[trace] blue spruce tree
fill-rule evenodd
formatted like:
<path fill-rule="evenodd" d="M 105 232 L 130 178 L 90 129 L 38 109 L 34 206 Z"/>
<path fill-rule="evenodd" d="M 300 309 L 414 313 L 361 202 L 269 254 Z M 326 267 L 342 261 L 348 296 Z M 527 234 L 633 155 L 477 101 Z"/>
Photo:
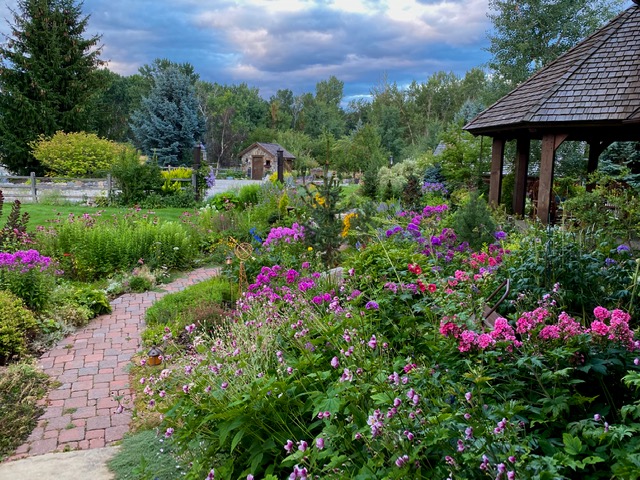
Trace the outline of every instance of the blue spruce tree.
<path fill-rule="evenodd" d="M 148 96 L 143 98 L 140 109 L 133 113 L 131 119 L 131 126 L 137 146 L 149 157 L 156 157 L 159 164 L 166 166 L 171 165 L 190 164 L 194 144 L 199 141 L 204 129 L 204 121 L 199 112 L 195 88 L 188 75 L 175 66 L 171 65 L 157 72 L 154 78 L 154 85 Z"/>

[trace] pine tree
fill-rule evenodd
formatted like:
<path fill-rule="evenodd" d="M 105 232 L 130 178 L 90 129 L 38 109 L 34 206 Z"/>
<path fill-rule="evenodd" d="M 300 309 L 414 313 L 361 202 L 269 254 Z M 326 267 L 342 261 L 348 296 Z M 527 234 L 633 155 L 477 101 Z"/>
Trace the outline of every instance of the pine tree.
<path fill-rule="evenodd" d="M 190 163 L 193 149 L 195 142 L 199 140 L 204 131 L 204 122 L 199 112 L 195 89 L 188 75 L 175 66 L 170 66 L 165 69 L 158 71 L 154 79 L 154 85 L 149 95 L 143 98 L 140 109 L 133 113 L 131 119 L 131 126 L 137 145 L 146 155 L 156 157 L 159 163 L 163 165 L 178 165 L 182 163 Z"/>
<path fill-rule="evenodd" d="M 31 154 L 29 144 L 41 135 L 49 136 L 60 130 L 70 132 L 83 130 L 87 123 L 87 105 L 97 83 L 96 69 L 104 63 L 100 60 L 99 36 L 83 37 L 89 16 L 82 16 L 81 6 L 75 4 L 74 0 L 18 0 L 16 10 L 12 10 L 13 22 L 9 21 L 11 31 L 6 43 L 0 45 L 0 146 L 1 162 L 14 172 L 24 174 L 33 171 L 41 175 L 44 169 Z"/>

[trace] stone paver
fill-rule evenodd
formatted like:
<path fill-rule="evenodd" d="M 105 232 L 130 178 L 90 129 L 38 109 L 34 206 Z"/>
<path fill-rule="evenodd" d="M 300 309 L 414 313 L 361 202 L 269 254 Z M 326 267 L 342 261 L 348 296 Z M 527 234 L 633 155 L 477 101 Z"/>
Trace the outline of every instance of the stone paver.
<path fill-rule="evenodd" d="M 144 327 L 144 316 L 147 308 L 164 295 L 182 290 L 218 274 L 218 268 L 200 268 L 173 282 L 162 286 L 162 292 L 147 292 L 140 294 L 125 294 L 111 302 L 112 314 L 99 316 L 90 322 L 87 326 L 61 341 L 39 359 L 39 367 L 53 379 L 58 381 L 60 386 L 49 393 L 42 403 L 46 408 L 37 425 L 25 443 L 7 461 L 68 450 L 81 450 L 101 448 L 119 441 L 129 429 L 133 391 L 130 387 L 127 369 L 133 354 L 141 348 L 140 335 Z"/>

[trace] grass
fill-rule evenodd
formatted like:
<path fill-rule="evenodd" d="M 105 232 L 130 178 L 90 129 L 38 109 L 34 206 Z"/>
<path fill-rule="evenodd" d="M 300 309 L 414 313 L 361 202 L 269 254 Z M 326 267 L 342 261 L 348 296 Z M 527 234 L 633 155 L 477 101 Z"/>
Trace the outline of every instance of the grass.
<path fill-rule="evenodd" d="M 65 218 L 72 213 L 78 217 L 86 213 L 91 214 L 102 212 L 102 215 L 109 218 L 113 215 L 118 215 L 123 216 L 130 213 L 131 209 L 119 207 L 95 207 L 83 205 L 52 205 L 28 203 L 21 204 L 21 211 L 29 213 L 28 231 L 35 231 L 37 226 L 45 226 L 57 218 Z M 174 208 L 151 209 L 161 221 L 179 221 L 182 214 L 186 211 L 192 212 L 194 209 Z M 0 217 L 0 225 L 3 225 L 7 217 L 11 211 L 12 202 L 7 201 L 4 205 L 2 213 Z M 144 213 L 148 210 L 142 210 Z"/>
<path fill-rule="evenodd" d="M 171 441 L 158 436 L 154 430 L 145 430 L 127 437 L 123 440 L 121 448 L 114 458 L 108 462 L 108 466 L 115 476 L 115 480 L 142 480 L 146 479 L 171 480 L 182 476 L 179 462 L 173 454 L 172 450 Z"/>
<path fill-rule="evenodd" d="M 2 435 L 0 435 L 0 462 L 25 441 L 36 425 L 38 417 L 44 412 L 44 408 L 37 405 L 37 401 L 45 396 L 49 385 L 49 380 L 48 376 L 36 369 L 33 365 L 25 363 L 18 363 L 0 370 L 0 419 L 2 419 Z"/>

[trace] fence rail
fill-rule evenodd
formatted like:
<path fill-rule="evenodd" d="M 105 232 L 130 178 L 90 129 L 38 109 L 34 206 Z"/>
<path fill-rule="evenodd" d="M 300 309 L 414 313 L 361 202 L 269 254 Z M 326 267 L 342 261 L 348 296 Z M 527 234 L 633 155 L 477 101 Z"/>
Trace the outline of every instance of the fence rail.
<path fill-rule="evenodd" d="M 30 201 L 36 203 L 48 196 L 75 202 L 88 201 L 100 196 L 110 197 L 114 192 L 114 186 L 111 174 L 104 178 L 85 178 L 81 179 L 68 177 L 37 177 L 33 172 L 28 176 L 0 175 L 0 190 L 6 200 L 13 200 Z"/>

